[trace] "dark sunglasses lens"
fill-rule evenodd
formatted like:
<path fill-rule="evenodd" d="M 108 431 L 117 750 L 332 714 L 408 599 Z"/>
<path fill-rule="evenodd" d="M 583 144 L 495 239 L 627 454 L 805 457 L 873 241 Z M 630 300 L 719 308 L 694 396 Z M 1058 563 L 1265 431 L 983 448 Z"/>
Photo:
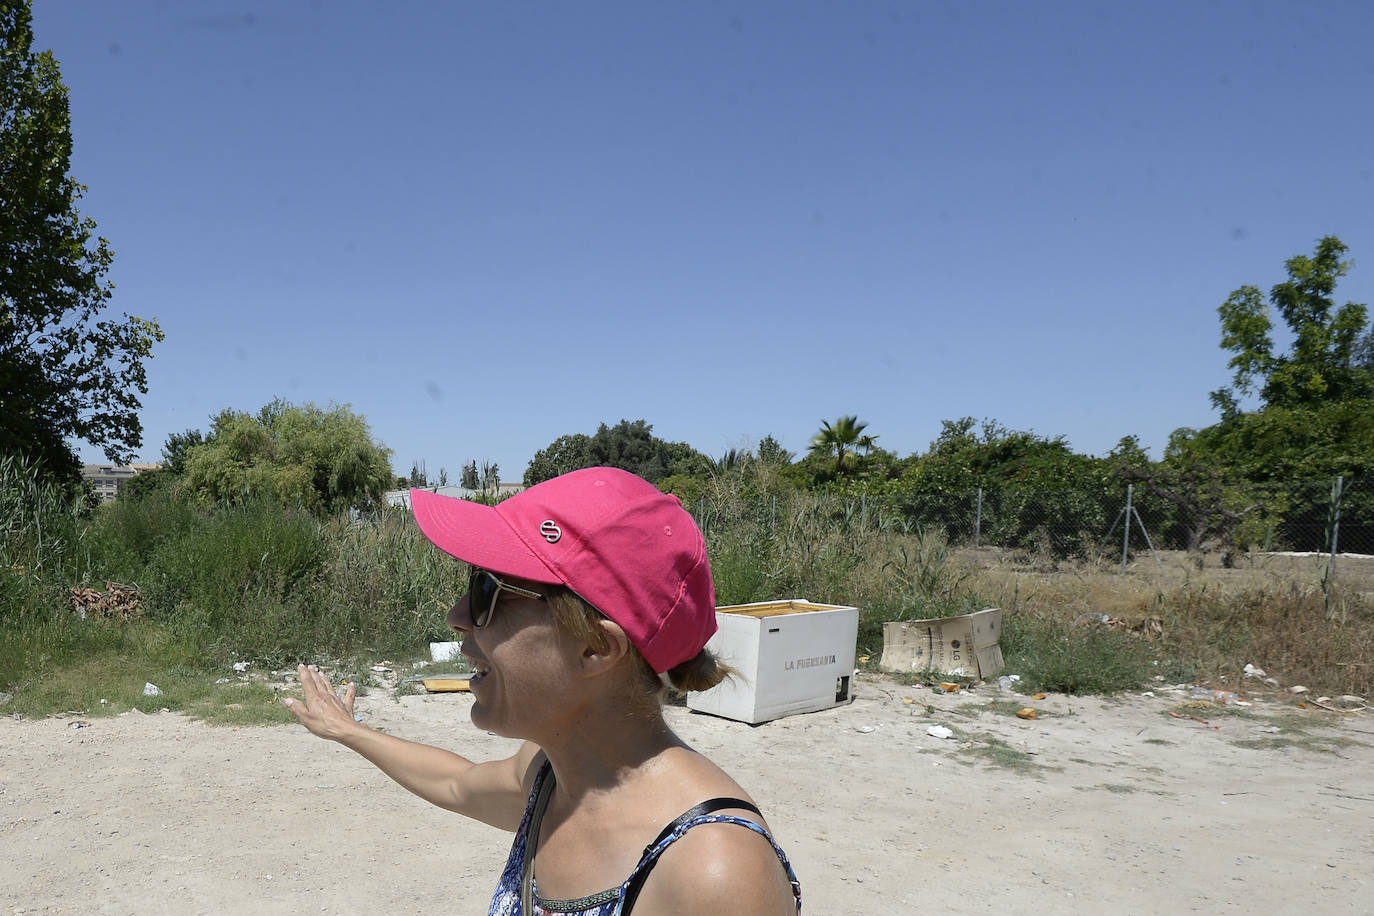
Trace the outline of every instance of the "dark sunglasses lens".
<path fill-rule="evenodd" d="M 470 613 L 475 628 L 485 627 L 491 616 L 498 590 L 496 581 L 484 570 L 474 569 L 471 574 L 469 591 Z"/>

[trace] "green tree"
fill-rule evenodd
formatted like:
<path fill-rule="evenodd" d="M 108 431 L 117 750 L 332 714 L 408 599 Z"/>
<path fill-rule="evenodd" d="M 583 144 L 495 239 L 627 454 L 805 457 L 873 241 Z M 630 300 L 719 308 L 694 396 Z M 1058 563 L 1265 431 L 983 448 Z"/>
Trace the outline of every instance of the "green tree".
<path fill-rule="evenodd" d="M 147 392 L 144 364 L 163 335 L 156 322 L 126 315 L 121 320 L 100 318 L 114 289 L 105 276 L 114 258 L 106 239 L 94 237 L 95 222 L 76 208 L 85 189 L 68 174 L 72 148 L 68 94 L 51 51 L 33 52 L 30 4 L 21 0 L 0 0 L 0 453 L 27 453 L 54 476 L 75 476 L 79 467 L 67 439 L 82 440 L 102 449 L 111 462 L 127 463 L 141 444 L 140 397 Z"/>
<path fill-rule="evenodd" d="M 1289 279 L 1270 288 L 1267 307 L 1259 289 L 1251 285 L 1239 288 L 1218 308 L 1222 329 L 1222 348 L 1234 352 L 1228 364 L 1234 371 L 1232 386 L 1212 392 L 1211 400 L 1226 420 L 1239 412 L 1238 395 L 1258 393 L 1265 406 L 1297 408 L 1374 396 L 1374 375 L 1365 352 L 1374 346 L 1368 336 L 1360 340 L 1367 323 L 1367 306 L 1351 302 L 1335 309 L 1333 294 L 1337 280 L 1346 275 L 1353 262 L 1341 259 L 1348 249 L 1338 238 L 1329 235 L 1318 242 L 1313 256 L 1297 255 L 1284 263 Z M 1270 306 L 1282 317 L 1294 340 L 1288 354 L 1275 352 Z"/>
<path fill-rule="evenodd" d="M 588 456 L 593 466 L 617 467 L 632 472 L 652 482 L 657 482 L 667 475 L 668 468 L 660 441 L 652 435 L 652 425 L 642 419 L 631 422 L 623 419 L 612 428 L 602 422 L 588 444 Z"/>
<path fill-rule="evenodd" d="M 765 436 L 759 441 L 756 451 L 757 458 L 763 462 L 775 465 L 788 465 L 793 461 L 794 455 L 784 447 L 770 434 Z"/>
<path fill-rule="evenodd" d="M 480 489 L 481 483 L 479 476 L 477 463 L 475 459 L 463 465 L 460 481 L 460 486 L 469 490 L 476 491 Z"/>
<path fill-rule="evenodd" d="M 481 491 L 485 494 L 494 496 L 499 492 L 500 478 L 499 464 L 485 461 L 482 463 L 480 477 Z"/>
<path fill-rule="evenodd" d="M 409 487 L 418 488 L 423 488 L 430 485 L 425 464 L 421 461 L 414 461 L 407 480 Z"/>
<path fill-rule="evenodd" d="M 852 467 L 859 452 L 868 452 L 876 446 L 876 437 L 863 433 L 868 424 L 860 420 L 857 415 L 845 415 L 838 418 L 833 425 L 827 421 L 823 421 L 821 429 L 811 440 L 810 451 L 812 455 L 825 458 L 834 457 L 834 474 L 839 477 Z"/>
<path fill-rule="evenodd" d="M 188 429 L 182 433 L 174 433 L 169 435 L 162 449 L 163 468 L 176 476 L 184 475 L 187 455 L 191 449 L 205 443 L 205 438 L 199 429 Z"/>
<path fill-rule="evenodd" d="M 190 491 L 205 500 L 235 503 L 264 498 L 317 511 L 336 511 L 352 507 L 366 508 L 378 504 L 391 481 L 390 450 L 373 440 L 366 419 L 342 405 L 326 410 L 309 403 L 298 407 L 277 399 L 255 415 L 227 409 L 214 418 L 208 442 L 190 449 L 186 462 L 185 483 Z"/>
<path fill-rule="evenodd" d="M 655 484 L 660 484 L 669 476 L 680 475 L 704 478 L 709 475 L 712 464 L 711 459 L 684 442 L 668 442 L 652 435 L 653 426 L 643 419 L 632 421 L 622 419 L 614 427 L 601 423 L 594 435 L 575 434 L 562 436 L 534 456 L 524 474 L 524 485 L 530 486 L 564 473 L 586 467 L 603 466 L 617 467 L 636 474 Z"/>
<path fill-rule="evenodd" d="M 538 451 L 531 459 L 524 473 L 523 482 L 527 487 L 578 469 L 594 466 L 589 456 L 590 437 L 584 434 L 578 433 L 559 437 L 548 446 Z"/>

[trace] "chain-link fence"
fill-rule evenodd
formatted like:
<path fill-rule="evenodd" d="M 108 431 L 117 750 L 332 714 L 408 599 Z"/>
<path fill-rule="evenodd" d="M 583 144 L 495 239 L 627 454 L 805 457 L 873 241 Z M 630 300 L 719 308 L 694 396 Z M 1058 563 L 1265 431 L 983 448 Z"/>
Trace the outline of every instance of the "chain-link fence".
<path fill-rule="evenodd" d="M 1292 481 L 1257 484 L 1210 480 L 1165 486 L 1140 484 L 1095 490 L 979 490 L 963 493 L 921 493 L 879 497 L 865 495 L 849 498 L 808 494 L 766 497 L 743 506 L 738 497 L 730 507 L 705 499 L 693 511 L 704 530 L 749 519 L 754 524 L 773 528 L 801 515 L 828 519 L 843 530 L 940 533 L 951 546 L 994 547 L 1048 557 L 1120 558 L 1146 550 L 1183 550 L 1228 553 L 1250 550 L 1374 554 L 1374 479 L 1337 478 L 1323 481 Z"/>

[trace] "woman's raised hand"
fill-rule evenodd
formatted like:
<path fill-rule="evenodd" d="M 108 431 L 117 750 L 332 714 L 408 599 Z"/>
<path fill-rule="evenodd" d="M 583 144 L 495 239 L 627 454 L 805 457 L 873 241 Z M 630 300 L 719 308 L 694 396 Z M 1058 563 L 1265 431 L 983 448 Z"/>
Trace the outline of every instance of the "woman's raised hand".
<path fill-rule="evenodd" d="M 342 696 L 338 695 L 328 679 L 313 665 L 301 664 L 297 670 L 303 693 L 303 699 L 288 697 L 282 702 L 311 733 L 326 739 L 337 740 L 350 731 L 361 727 L 355 718 L 354 707 L 356 688 L 355 683 L 348 683 Z"/>

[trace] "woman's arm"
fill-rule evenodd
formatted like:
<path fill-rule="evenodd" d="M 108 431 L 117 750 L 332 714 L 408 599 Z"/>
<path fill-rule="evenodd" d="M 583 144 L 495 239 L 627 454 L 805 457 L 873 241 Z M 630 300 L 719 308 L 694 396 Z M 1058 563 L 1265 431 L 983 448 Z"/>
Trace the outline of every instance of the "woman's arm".
<path fill-rule="evenodd" d="M 406 740 L 372 730 L 354 719 L 355 684 L 349 684 L 340 698 L 326 677 L 313 666 L 298 666 L 304 699 L 286 698 L 285 705 L 307 729 L 316 735 L 334 741 L 360 754 L 407 790 L 436 805 L 502 829 L 516 831 L 525 808 L 530 782 L 531 766 L 540 749 L 527 741 L 514 755 L 503 760 L 478 763 L 443 749 Z"/>

